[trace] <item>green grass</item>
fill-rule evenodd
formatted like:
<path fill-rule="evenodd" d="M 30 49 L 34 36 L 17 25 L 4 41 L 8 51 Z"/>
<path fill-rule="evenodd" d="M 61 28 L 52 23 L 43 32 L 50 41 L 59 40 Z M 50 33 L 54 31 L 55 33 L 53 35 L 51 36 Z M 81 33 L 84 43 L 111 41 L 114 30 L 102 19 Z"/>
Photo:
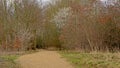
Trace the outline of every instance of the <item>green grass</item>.
<path fill-rule="evenodd" d="M 17 64 L 15 60 L 19 57 L 23 55 L 30 54 L 38 52 L 37 50 L 30 50 L 32 51 L 28 51 L 18 52 L 7 52 L 2 54 L 1 52 L 0 57 L 0 68 L 20 68 L 20 65 Z"/>
<path fill-rule="evenodd" d="M 0 58 L 2 58 L 4 60 L 9 61 L 14 63 L 15 61 L 19 56 L 17 55 L 9 55 L 5 56 L 1 56 Z"/>
<path fill-rule="evenodd" d="M 60 55 L 61 53 L 63 57 L 66 58 L 67 58 L 67 60 L 71 62 L 76 68 L 120 68 L 120 54 L 115 53 L 117 54 L 107 53 L 86 53 L 72 52 L 60 52 Z"/>
<path fill-rule="evenodd" d="M 19 68 L 19 65 L 14 61 L 20 56 L 16 55 L 7 55 L 3 56 L 0 56 L 0 68 Z"/>

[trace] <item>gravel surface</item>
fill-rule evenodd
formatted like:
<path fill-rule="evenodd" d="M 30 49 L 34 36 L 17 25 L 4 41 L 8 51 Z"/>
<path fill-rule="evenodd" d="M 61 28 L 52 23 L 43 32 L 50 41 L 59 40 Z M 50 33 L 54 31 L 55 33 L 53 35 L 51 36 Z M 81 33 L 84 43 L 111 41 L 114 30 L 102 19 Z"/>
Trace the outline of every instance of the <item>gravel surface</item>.
<path fill-rule="evenodd" d="M 21 56 L 20 59 L 19 57 L 17 61 L 22 67 L 23 68 L 73 68 L 73 66 L 60 56 L 59 53 L 58 53 L 55 51 L 42 51 L 32 54 Z"/>

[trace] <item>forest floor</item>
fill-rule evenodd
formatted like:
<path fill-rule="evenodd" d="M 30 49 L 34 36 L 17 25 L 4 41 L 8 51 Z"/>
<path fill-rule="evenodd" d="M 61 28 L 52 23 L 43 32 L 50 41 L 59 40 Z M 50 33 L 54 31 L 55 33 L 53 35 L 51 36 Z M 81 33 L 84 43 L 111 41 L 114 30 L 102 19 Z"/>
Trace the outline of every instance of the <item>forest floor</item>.
<path fill-rule="evenodd" d="M 16 60 L 21 66 L 23 68 L 73 68 L 73 66 L 69 63 L 65 60 L 67 59 L 62 58 L 60 54 L 58 53 L 56 52 L 58 51 L 47 51 L 44 50 L 40 51 L 36 53 L 32 54 L 24 55 L 20 57 Z"/>

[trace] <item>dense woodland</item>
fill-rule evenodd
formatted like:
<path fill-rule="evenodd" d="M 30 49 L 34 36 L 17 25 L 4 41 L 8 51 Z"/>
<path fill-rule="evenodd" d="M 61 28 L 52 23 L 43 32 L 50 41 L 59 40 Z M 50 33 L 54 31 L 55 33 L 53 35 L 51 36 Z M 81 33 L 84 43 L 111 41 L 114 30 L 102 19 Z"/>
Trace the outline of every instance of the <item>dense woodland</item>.
<path fill-rule="evenodd" d="M 51 0 L 50 3 L 43 3 L 42 1 L 34 0 L 13 0 L 15 1 L 7 0 L 0 0 L 0 51 L 18 51 L 29 50 L 39 48 L 43 48 L 56 47 L 57 49 L 76 50 L 83 52 L 89 52 L 93 51 L 102 52 L 119 52 L 120 50 L 120 0 L 108 0 L 108 2 L 102 2 L 99 0 Z"/>

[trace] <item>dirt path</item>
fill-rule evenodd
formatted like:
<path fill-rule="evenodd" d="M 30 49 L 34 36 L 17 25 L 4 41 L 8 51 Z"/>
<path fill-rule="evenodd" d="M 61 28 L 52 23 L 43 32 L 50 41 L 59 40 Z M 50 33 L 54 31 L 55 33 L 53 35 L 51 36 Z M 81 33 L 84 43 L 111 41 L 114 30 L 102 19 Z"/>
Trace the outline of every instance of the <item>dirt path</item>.
<path fill-rule="evenodd" d="M 19 58 L 17 61 L 19 61 L 19 62 L 23 68 L 73 68 L 69 63 L 64 60 L 66 59 L 61 58 L 61 56 L 55 51 L 40 51 L 40 52 L 33 54 L 25 55 Z"/>

